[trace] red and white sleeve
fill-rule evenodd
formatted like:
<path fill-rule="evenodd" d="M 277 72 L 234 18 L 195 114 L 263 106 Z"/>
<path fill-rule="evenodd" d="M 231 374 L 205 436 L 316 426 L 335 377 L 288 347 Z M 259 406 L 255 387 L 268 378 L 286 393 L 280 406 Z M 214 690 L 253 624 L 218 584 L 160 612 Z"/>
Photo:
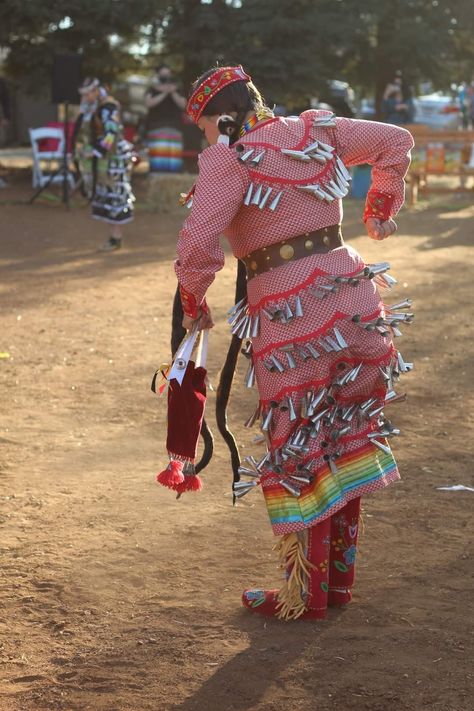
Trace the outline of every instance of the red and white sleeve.
<path fill-rule="evenodd" d="M 404 179 L 410 163 L 410 152 L 414 144 L 412 136 L 406 129 L 390 124 L 344 118 L 336 118 L 337 151 L 339 155 L 347 166 L 366 164 L 372 165 L 372 183 L 367 196 L 363 219 L 364 223 L 370 216 L 384 221 L 397 214 L 403 204 L 405 195 L 405 186 Z"/>
<path fill-rule="evenodd" d="M 195 319 L 201 310 L 206 310 L 204 298 L 206 292 L 215 277 L 215 273 L 224 266 L 224 253 L 220 243 L 220 236 L 230 224 L 242 204 L 249 180 L 247 170 L 238 162 L 235 152 L 223 144 L 216 144 L 205 149 L 199 157 L 199 175 L 194 192 L 191 212 L 179 234 L 175 270 L 179 283 L 184 312 Z"/>

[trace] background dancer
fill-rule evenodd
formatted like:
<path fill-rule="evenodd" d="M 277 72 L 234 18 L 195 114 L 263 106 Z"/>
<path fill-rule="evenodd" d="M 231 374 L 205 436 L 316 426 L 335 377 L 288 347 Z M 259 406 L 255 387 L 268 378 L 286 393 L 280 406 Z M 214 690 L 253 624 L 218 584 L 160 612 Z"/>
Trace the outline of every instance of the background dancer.
<path fill-rule="evenodd" d="M 86 78 L 79 90 L 82 100 L 79 114 L 74 131 L 75 152 L 81 169 L 84 193 L 91 199 L 92 218 L 104 221 L 111 225 L 110 238 L 98 249 L 105 252 L 117 250 L 122 246 L 123 231 L 122 226 L 133 220 L 133 204 L 135 199 L 131 185 L 131 170 L 135 157 L 132 144 L 124 139 L 120 116 L 120 105 L 105 89 L 97 78 Z"/>
<path fill-rule="evenodd" d="M 244 261 L 247 269 L 248 302 L 235 305 L 230 317 L 233 333 L 249 340 L 244 350 L 250 361 L 247 386 L 255 379 L 260 400 L 247 425 L 259 419 L 268 450 L 259 461 L 250 457 L 240 473 L 250 479 L 234 486 L 237 497 L 261 484 L 274 533 L 280 536 L 280 559 L 287 575 L 280 590 L 245 590 L 242 603 L 255 612 L 287 619 L 324 618 L 328 606 L 349 603 L 353 584 L 361 495 L 377 491 L 400 477 L 386 437 L 399 433 L 383 415 L 384 404 L 397 398 L 392 385 L 401 373 L 411 369 L 394 347 L 391 335 L 399 335 L 398 324 L 412 321 L 408 300 L 389 307 L 383 303 L 376 286 L 390 287 L 395 280 L 387 275 L 388 264 L 366 265 L 358 253 L 342 241 L 342 198 L 347 194 L 350 181 L 347 165 L 372 164 L 372 182 L 363 217 L 369 237 L 382 241 L 397 230 L 393 219 L 404 200 L 404 181 L 414 140 L 406 130 L 390 125 L 335 117 L 330 111 L 311 110 L 287 119 L 274 117 L 243 67 L 224 67 L 208 71 L 195 84 L 186 109 L 211 144 L 199 157 L 199 178 L 195 188 L 191 213 L 180 232 L 176 268 L 185 315 L 183 327 L 209 328 L 214 324 L 204 296 L 225 258 L 218 238 L 224 232 L 236 257 Z M 219 141 L 224 126 L 232 145 Z"/>

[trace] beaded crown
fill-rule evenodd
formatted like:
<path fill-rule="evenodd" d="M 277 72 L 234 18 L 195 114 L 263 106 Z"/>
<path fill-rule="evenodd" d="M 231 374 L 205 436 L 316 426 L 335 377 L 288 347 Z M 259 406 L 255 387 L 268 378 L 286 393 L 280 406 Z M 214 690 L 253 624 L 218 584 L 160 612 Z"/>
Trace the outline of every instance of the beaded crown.
<path fill-rule="evenodd" d="M 216 94 L 226 86 L 237 81 L 243 81 L 247 82 L 251 81 L 251 77 L 246 73 L 241 65 L 234 67 L 221 67 L 215 70 L 212 74 L 199 84 L 189 99 L 187 106 L 187 113 L 194 122 L 197 123 L 205 107 Z"/>

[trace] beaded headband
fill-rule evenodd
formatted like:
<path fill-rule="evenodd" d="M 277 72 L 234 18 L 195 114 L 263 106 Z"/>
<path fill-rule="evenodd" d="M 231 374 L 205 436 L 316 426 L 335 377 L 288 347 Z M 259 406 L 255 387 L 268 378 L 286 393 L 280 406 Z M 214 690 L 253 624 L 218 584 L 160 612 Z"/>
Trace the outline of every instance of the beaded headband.
<path fill-rule="evenodd" d="M 221 67 L 216 70 L 196 88 L 188 102 L 186 111 L 190 118 L 196 123 L 201 116 L 204 109 L 211 99 L 222 89 L 226 86 L 237 81 L 243 81 L 247 82 L 251 81 L 251 77 L 247 75 L 241 65 L 234 67 Z"/>

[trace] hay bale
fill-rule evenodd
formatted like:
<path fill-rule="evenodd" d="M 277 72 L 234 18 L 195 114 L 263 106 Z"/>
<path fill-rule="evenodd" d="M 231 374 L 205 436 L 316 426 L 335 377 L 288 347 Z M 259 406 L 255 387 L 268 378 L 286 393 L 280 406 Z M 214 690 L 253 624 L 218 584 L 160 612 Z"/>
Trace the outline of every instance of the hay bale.
<path fill-rule="evenodd" d="M 188 173 L 157 173 L 148 175 L 147 205 L 151 211 L 163 214 L 183 213 L 187 210 L 179 204 L 180 194 L 189 192 L 196 180 L 196 176 Z"/>

